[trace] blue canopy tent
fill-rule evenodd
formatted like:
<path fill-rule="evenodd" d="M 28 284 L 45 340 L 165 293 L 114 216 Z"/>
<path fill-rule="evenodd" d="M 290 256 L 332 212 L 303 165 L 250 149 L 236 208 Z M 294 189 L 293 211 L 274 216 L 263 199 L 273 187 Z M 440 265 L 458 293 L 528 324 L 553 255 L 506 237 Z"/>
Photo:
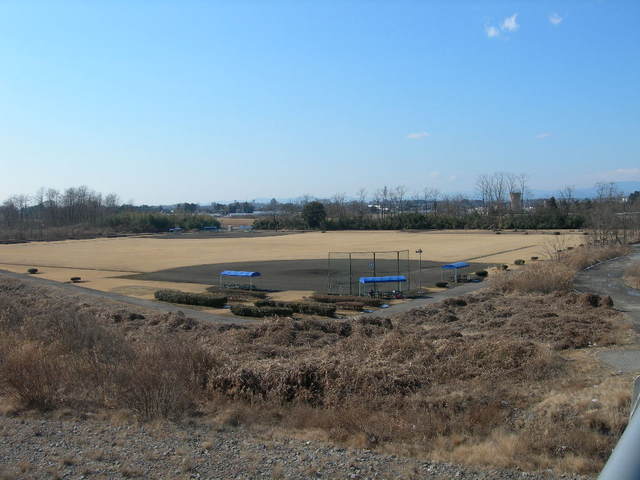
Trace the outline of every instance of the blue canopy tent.
<path fill-rule="evenodd" d="M 400 283 L 408 281 L 406 277 L 402 275 L 398 275 L 394 276 L 369 277 L 359 277 L 359 294 L 362 295 L 362 286 L 368 284 L 388 283 L 397 282 L 398 284 L 398 290 L 400 290 Z"/>
<path fill-rule="evenodd" d="M 249 277 L 249 289 L 253 289 L 252 278 L 261 276 L 261 272 L 243 271 L 239 271 L 225 270 L 220 273 L 220 285 L 222 288 L 223 277 Z"/>
<path fill-rule="evenodd" d="M 459 271 L 462 271 L 462 276 L 467 276 L 466 269 L 471 265 L 466 262 L 455 262 L 450 264 L 444 265 L 441 268 L 443 269 L 442 276 L 443 281 L 444 279 L 444 275 L 445 271 L 453 273 L 452 277 L 454 282 L 457 283 L 459 278 Z"/>

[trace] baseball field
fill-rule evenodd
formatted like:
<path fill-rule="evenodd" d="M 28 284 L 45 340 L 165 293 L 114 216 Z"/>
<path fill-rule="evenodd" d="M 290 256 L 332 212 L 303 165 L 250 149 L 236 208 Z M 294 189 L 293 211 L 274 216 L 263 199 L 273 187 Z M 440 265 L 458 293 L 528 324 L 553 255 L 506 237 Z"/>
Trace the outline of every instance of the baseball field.
<path fill-rule="evenodd" d="M 197 292 L 219 282 L 219 272 L 226 269 L 259 271 L 263 274 L 255 283 L 260 287 L 287 292 L 294 297 L 310 291 L 322 291 L 326 286 L 328 252 L 409 250 L 408 268 L 414 281 L 418 280 L 420 264 L 415 250 L 422 249 L 422 270 L 420 282 L 426 285 L 435 283 L 440 277 L 440 265 L 451 262 L 466 261 L 475 269 L 503 263 L 512 265 L 515 259 L 528 259 L 532 256 L 544 257 L 552 244 L 560 241 L 567 246 L 579 244 L 583 239 L 581 232 L 569 231 L 556 235 L 551 232 L 505 232 L 499 235 L 484 231 L 432 231 L 426 232 L 382 231 L 341 231 L 276 234 L 246 232 L 230 235 L 220 233 L 140 236 L 0 245 L 0 269 L 23 273 L 29 268 L 38 268 L 41 277 L 63 282 L 74 276 L 80 277 L 85 287 L 150 299 L 157 288 L 175 288 Z"/>

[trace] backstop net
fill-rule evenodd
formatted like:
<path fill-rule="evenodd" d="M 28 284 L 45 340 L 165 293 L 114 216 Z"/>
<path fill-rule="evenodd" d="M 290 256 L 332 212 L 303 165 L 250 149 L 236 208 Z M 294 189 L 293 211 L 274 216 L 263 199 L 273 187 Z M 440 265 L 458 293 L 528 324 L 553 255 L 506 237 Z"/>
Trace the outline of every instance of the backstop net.
<path fill-rule="evenodd" d="M 328 252 L 328 268 L 327 293 L 343 295 L 358 295 L 359 289 L 359 277 L 406 276 L 408 282 L 395 282 L 387 284 L 372 284 L 367 286 L 367 290 L 372 289 L 376 291 L 384 289 L 402 291 L 410 288 L 410 267 L 409 250 L 397 250 L 391 251 L 345 252 Z"/>

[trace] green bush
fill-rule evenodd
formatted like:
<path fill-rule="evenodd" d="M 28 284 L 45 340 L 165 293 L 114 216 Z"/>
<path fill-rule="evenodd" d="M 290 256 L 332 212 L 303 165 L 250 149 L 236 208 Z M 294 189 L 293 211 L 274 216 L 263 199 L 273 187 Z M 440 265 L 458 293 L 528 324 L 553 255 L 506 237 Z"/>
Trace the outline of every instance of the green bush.
<path fill-rule="evenodd" d="M 341 295 L 335 295 L 313 294 L 311 297 L 311 299 L 317 302 L 326 303 L 349 302 L 361 302 L 368 306 L 379 307 L 384 302 L 380 299 L 361 296 Z"/>
<path fill-rule="evenodd" d="M 514 262 L 515 265 L 523 265 L 525 264 L 525 260 L 523 259 L 516 259 Z"/>
<path fill-rule="evenodd" d="M 448 282 L 437 282 L 436 285 L 436 287 L 441 288 L 447 288 L 448 284 Z"/>
<path fill-rule="evenodd" d="M 488 272 L 485 270 L 482 270 L 475 272 L 476 276 L 481 277 L 486 277 L 488 276 Z"/>
<path fill-rule="evenodd" d="M 38 273 L 38 269 L 36 268 L 30 268 L 26 271 L 30 274 L 34 274 Z"/>
<path fill-rule="evenodd" d="M 336 306 L 331 304 L 321 303 L 295 302 L 289 302 L 270 300 L 259 300 L 254 303 L 258 308 L 266 307 L 270 307 L 290 309 L 293 313 L 310 314 L 321 315 L 330 317 L 335 315 L 336 310 Z"/>
<path fill-rule="evenodd" d="M 531 259 L 532 261 L 536 261 L 540 258 L 537 256 L 532 256 Z"/>
<path fill-rule="evenodd" d="M 208 293 L 193 293 L 170 289 L 163 289 L 155 292 L 154 297 L 159 300 L 172 303 L 191 305 L 205 306 L 219 308 L 223 307 L 227 302 L 227 297 L 223 296 L 218 296 Z"/>
<path fill-rule="evenodd" d="M 175 227 L 179 227 L 187 230 L 192 229 L 200 229 L 206 226 L 211 227 L 220 227 L 220 222 L 216 219 L 206 215 L 188 214 L 169 214 L 153 212 L 123 212 L 107 217 L 104 221 L 104 225 L 119 231 L 134 232 L 138 233 L 147 232 L 163 232 Z"/>
<path fill-rule="evenodd" d="M 249 305 L 236 304 L 231 306 L 231 310 L 233 314 L 241 316 L 257 317 L 278 316 L 290 316 L 293 314 L 293 310 L 289 308 L 268 306 L 260 307 Z"/>

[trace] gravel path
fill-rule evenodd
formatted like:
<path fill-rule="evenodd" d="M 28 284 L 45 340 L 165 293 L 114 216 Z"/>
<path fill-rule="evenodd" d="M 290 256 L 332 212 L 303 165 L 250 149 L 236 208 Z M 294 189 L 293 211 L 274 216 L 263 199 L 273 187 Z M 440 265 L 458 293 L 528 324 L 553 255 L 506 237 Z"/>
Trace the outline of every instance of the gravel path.
<path fill-rule="evenodd" d="M 64 420 L 0 417 L 0 479 L 30 478 L 35 479 L 112 479 L 135 478 L 158 479 L 400 479 L 450 480 L 455 479 L 502 480 L 525 479 L 534 480 L 587 479 L 592 477 L 564 475 L 559 476 L 546 472 L 536 474 L 504 470 L 477 470 L 449 464 L 426 462 L 364 450 L 339 448 L 315 442 L 282 438 L 268 439 L 240 428 L 206 425 L 199 419 L 181 424 L 162 424 L 148 425 L 132 424 L 110 425 L 101 421 L 68 419 Z"/>
<path fill-rule="evenodd" d="M 228 324 L 245 325 L 256 321 L 233 316 L 218 315 L 198 310 L 155 301 L 131 297 L 115 293 L 96 290 L 72 284 L 62 283 L 31 275 L 15 273 L 4 270 L 0 270 L 0 275 L 15 279 L 38 286 L 42 286 L 60 288 L 70 293 L 96 297 L 108 300 L 131 305 L 153 311 L 168 312 L 182 312 L 189 317 L 205 322 L 213 322 L 223 324 Z"/>
<path fill-rule="evenodd" d="M 631 262 L 640 260 L 640 246 L 634 246 L 633 253 L 627 256 L 600 263 L 581 272 L 577 275 L 574 284 L 575 289 L 581 292 L 588 292 L 600 295 L 609 295 L 613 299 L 615 308 L 626 313 L 631 321 L 636 332 L 640 333 L 640 292 L 625 285 L 622 277 L 625 270 Z M 611 350 L 600 353 L 600 358 L 606 363 L 623 372 L 640 372 L 640 350 L 636 344 L 633 348 L 622 350 Z"/>

